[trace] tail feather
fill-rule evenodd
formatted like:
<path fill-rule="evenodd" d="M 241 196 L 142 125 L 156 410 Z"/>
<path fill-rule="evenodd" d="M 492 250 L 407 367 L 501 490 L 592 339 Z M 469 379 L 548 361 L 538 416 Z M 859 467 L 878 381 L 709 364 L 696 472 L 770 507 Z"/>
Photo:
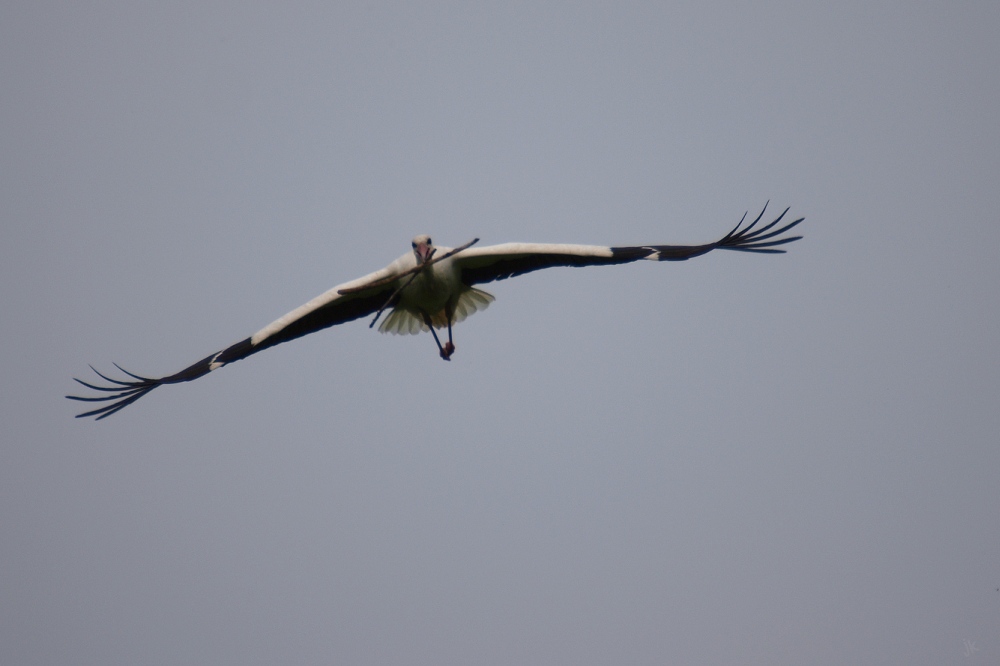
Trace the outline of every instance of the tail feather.
<path fill-rule="evenodd" d="M 430 330 L 420 314 L 401 307 L 397 305 L 379 325 L 379 332 L 397 335 L 413 335 Z M 461 293 L 455 307 L 451 323 L 455 324 L 464 320 L 476 312 L 486 309 L 496 299 L 493 295 L 483 290 L 476 288 L 469 288 Z M 446 313 L 442 310 L 431 315 L 431 323 L 435 328 L 440 329 L 446 328 L 448 324 Z"/>

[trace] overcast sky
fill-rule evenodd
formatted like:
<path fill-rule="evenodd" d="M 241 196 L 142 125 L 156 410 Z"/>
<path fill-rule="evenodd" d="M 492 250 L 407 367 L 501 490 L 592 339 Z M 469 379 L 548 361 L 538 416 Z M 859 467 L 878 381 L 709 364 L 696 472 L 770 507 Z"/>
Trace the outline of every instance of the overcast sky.
<path fill-rule="evenodd" d="M 7 664 L 997 664 L 1000 658 L 1000 2 L 729 2 L 670 3 L 261 3 L 9 2 L 0 6 L 0 433 L 0 662 Z M 441 245 L 527 241 L 609 244 L 700 243 L 715 240 L 770 199 L 769 216 L 790 205 L 805 237 L 779 257 L 716 251 L 688 262 L 545 271 L 488 286 L 497 302 L 455 329 L 457 354 L 444 364 L 429 336 L 385 337 L 359 321 L 274 348 L 190 384 L 164 387 L 103 422 L 72 418 L 82 405 L 64 399 L 91 370 L 170 374 L 244 337 L 326 289 L 384 266 L 424 232 Z"/>

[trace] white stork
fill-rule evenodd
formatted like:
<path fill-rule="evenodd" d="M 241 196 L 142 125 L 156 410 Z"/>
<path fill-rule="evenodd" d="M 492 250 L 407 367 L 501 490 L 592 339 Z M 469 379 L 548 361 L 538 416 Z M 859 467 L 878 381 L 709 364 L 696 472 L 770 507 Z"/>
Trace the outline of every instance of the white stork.
<path fill-rule="evenodd" d="M 784 253 L 775 247 L 798 240 L 802 236 L 780 237 L 805 219 L 800 218 L 774 230 L 788 212 L 787 208 L 776 220 L 754 231 L 765 210 L 750 224 L 742 229 L 746 214 L 731 232 L 716 242 L 692 246 L 654 245 L 622 247 L 559 244 L 513 243 L 473 248 L 478 239 L 457 248 L 435 247 L 428 235 L 419 235 L 412 240 L 412 250 L 379 271 L 335 287 L 293 310 L 247 338 L 205 358 L 175 374 L 159 378 L 141 377 L 114 365 L 132 379 L 118 381 L 90 368 L 111 386 L 101 386 L 74 379 L 85 387 L 107 394 L 91 397 L 65 396 L 72 400 L 109 403 L 76 416 L 93 416 L 100 420 L 117 412 L 161 385 L 187 382 L 270 347 L 339 324 L 374 314 L 371 328 L 385 309 L 392 308 L 379 327 L 380 333 L 413 334 L 430 330 L 443 360 L 450 360 L 455 350 L 451 325 L 488 306 L 495 297 L 474 286 L 556 266 L 574 267 L 628 263 L 642 259 L 656 261 L 681 261 L 718 249 L 760 253 Z M 447 329 L 449 339 L 443 346 L 435 329 Z"/>

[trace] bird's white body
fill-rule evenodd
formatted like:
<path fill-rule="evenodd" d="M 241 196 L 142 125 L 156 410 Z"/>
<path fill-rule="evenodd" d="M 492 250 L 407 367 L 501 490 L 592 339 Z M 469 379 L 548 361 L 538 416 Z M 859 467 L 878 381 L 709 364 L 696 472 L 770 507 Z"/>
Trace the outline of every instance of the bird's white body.
<path fill-rule="evenodd" d="M 438 328 L 446 326 L 448 322 L 442 317 L 446 307 L 454 308 L 462 291 L 470 289 L 461 283 L 460 275 L 452 257 L 448 257 L 427 267 L 416 274 L 407 287 L 400 292 L 399 300 L 390 316 L 379 329 L 383 332 L 404 333 L 417 333 L 424 326 L 421 319 L 421 312 L 428 313 Z M 399 257 L 391 266 L 401 273 L 417 268 L 417 260 L 412 252 Z M 412 330 L 410 325 L 391 326 L 386 325 L 397 311 L 399 319 L 413 319 L 418 322 L 417 330 Z M 443 254 L 449 252 L 452 248 L 440 247 L 436 249 Z"/>

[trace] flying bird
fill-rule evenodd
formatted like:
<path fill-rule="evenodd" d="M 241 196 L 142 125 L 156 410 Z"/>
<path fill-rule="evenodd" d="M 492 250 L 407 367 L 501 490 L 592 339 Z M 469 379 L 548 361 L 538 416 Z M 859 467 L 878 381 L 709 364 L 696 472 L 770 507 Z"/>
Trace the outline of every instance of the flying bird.
<path fill-rule="evenodd" d="M 430 330 L 442 359 L 449 360 L 455 351 L 451 326 L 489 305 L 495 297 L 475 286 L 543 269 L 564 266 L 574 267 L 622 264 L 639 260 L 682 261 L 717 249 L 773 254 L 785 252 L 777 247 L 802 238 L 783 235 L 805 219 L 801 218 L 781 225 L 788 208 L 771 223 L 756 229 L 767 206 L 754 221 L 744 227 L 745 215 L 731 232 L 716 242 L 693 246 L 657 245 L 618 247 L 562 244 L 512 243 L 472 248 L 478 238 L 457 248 L 436 247 L 427 234 L 413 238 L 411 250 L 381 270 L 333 288 L 288 313 L 248 337 L 169 376 L 154 378 L 139 376 L 115 364 L 129 379 L 115 379 L 90 368 L 109 385 L 98 385 L 75 379 L 82 386 L 100 393 L 96 396 L 65 396 L 73 400 L 106 404 L 76 416 L 103 419 L 123 409 L 159 386 L 191 381 L 229 364 L 273 346 L 338 324 L 373 315 L 372 328 L 385 310 L 390 310 L 378 328 L 382 333 L 415 334 Z M 447 330 L 447 342 L 443 343 L 436 330 Z"/>

